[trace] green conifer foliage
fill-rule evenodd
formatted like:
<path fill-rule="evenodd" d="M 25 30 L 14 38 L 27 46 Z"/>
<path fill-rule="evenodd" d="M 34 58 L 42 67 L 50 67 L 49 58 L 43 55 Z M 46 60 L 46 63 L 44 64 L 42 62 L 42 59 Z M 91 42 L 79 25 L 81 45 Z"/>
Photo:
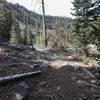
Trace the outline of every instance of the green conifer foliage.
<path fill-rule="evenodd" d="M 0 0 L 0 42 L 8 42 L 10 37 L 10 32 L 12 24 L 12 16 L 7 4 L 5 0 Z"/>

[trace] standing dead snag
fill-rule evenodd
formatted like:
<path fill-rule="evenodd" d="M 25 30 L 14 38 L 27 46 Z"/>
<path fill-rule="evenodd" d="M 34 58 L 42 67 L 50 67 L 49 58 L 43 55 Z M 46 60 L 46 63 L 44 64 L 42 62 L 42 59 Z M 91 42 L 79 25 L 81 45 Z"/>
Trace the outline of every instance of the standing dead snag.
<path fill-rule="evenodd" d="M 43 16 L 43 32 L 45 36 L 45 47 L 49 46 L 48 45 L 48 40 L 46 27 L 46 20 L 45 11 L 44 0 L 42 0 L 42 4 Z"/>

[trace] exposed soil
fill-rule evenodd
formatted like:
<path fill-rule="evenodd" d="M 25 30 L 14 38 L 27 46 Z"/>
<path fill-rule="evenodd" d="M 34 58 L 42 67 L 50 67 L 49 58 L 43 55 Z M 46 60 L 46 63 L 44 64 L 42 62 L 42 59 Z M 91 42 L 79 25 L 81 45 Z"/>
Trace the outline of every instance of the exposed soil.
<path fill-rule="evenodd" d="M 13 50 L 12 52 L 8 52 L 9 50 L 5 52 L 7 53 L 1 54 L 3 56 L 0 56 L 0 77 L 4 77 L 4 76 L 27 72 L 30 72 L 36 70 L 41 70 L 42 72 L 42 74 L 34 77 L 18 80 L 15 82 L 11 82 L 7 84 L 0 85 L 0 100 L 16 100 L 13 98 L 13 94 L 23 92 L 24 94 L 24 89 L 22 89 L 19 85 L 20 83 L 25 82 L 28 86 L 28 92 L 27 97 L 23 98 L 23 100 L 99 100 L 100 98 L 100 85 L 93 82 L 91 81 L 96 81 L 96 79 L 94 78 L 92 78 L 80 69 L 69 66 L 58 67 L 56 68 L 45 63 L 44 62 L 45 60 L 50 62 L 59 57 L 57 57 L 57 52 L 56 54 L 52 52 L 46 51 L 41 52 L 39 51 L 21 51 Z M 29 65 L 33 65 L 35 64 L 39 65 L 33 68 Z M 16 51 L 17 55 L 14 55 Z M 8 60 L 8 56 L 9 54 L 9 58 Z M 49 57 L 50 55 L 50 59 Z"/>
<path fill-rule="evenodd" d="M 35 76 L 37 77 L 21 80 L 17 82 L 10 83 L 6 85 L 2 86 L 0 86 L 0 100 L 7 100 L 11 100 L 11 98 L 9 99 L 9 95 L 14 92 L 16 91 L 16 85 L 22 82 L 26 82 L 28 84 L 29 88 L 29 96 L 24 100 L 96 100 L 95 96 L 100 95 L 100 86 L 95 85 L 90 82 L 91 78 L 90 78 L 79 70 L 75 70 L 69 66 L 66 66 L 59 69 L 46 68 L 43 72 L 41 76 Z"/>

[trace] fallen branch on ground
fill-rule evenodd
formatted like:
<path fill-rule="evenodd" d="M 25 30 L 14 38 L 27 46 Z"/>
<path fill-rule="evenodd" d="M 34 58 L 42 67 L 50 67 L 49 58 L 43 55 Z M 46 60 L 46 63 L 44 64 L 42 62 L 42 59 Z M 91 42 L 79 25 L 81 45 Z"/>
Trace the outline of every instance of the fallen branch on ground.
<path fill-rule="evenodd" d="M 33 72 L 25 73 L 14 75 L 2 77 L 0 79 L 0 84 L 6 83 L 11 81 L 23 78 L 28 77 L 32 77 L 30 76 L 41 74 L 41 71 L 35 71 Z"/>

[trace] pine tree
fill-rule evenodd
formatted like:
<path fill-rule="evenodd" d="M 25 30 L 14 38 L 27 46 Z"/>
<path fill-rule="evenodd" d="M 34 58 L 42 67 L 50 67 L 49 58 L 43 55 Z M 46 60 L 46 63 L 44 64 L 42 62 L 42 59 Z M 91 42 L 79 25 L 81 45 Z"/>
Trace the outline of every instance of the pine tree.
<path fill-rule="evenodd" d="M 99 47 L 100 50 L 100 0 L 94 0 L 94 2 L 92 2 L 92 4 L 88 13 L 88 14 L 90 17 L 90 24 L 92 31 L 93 36 L 94 34 L 94 39 L 93 39 L 95 44 Z"/>
<path fill-rule="evenodd" d="M 90 8 L 92 1 L 93 0 L 74 0 L 74 2 L 72 2 L 74 6 L 74 9 L 72 9 L 76 12 L 73 14 L 76 18 L 75 20 L 74 31 L 75 36 L 77 39 L 77 41 L 76 41 L 79 48 L 82 48 L 87 54 L 86 50 L 86 46 L 90 43 L 91 43 L 91 40 L 93 36 L 92 35 L 94 34 L 91 34 L 91 29 L 89 24 L 90 24 L 89 20 L 89 16 L 87 14 Z"/>
<path fill-rule="evenodd" d="M 31 30 L 30 29 L 27 35 L 27 44 L 31 46 L 33 46 L 33 39 Z"/>
<path fill-rule="evenodd" d="M 10 43 L 13 44 L 21 44 L 22 40 L 21 42 L 20 30 L 18 22 L 14 21 L 12 27 L 10 34 L 11 34 Z"/>
<path fill-rule="evenodd" d="M 0 0 L 0 42 L 8 42 L 10 37 L 10 32 L 12 24 L 12 18 L 11 11 L 10 11 L 6 1 L 4 0 Z"/>
<path fill-rule="evenodd" d="M 27 45 L 33 46 L 33 38 L 35 37 L 33 37 L 31 28 L 27 25 L 24 29 L 23 32 L 23 42 L 26 46 Z"/>
<path fill-rule="evenodd" d="M 24 46 L 25 45 L 27 45 L 27 35 L 28 31 L 27 33 L 28 30 L 26 26 L 23 30 L 23 36 L 22 37 Z"/>

